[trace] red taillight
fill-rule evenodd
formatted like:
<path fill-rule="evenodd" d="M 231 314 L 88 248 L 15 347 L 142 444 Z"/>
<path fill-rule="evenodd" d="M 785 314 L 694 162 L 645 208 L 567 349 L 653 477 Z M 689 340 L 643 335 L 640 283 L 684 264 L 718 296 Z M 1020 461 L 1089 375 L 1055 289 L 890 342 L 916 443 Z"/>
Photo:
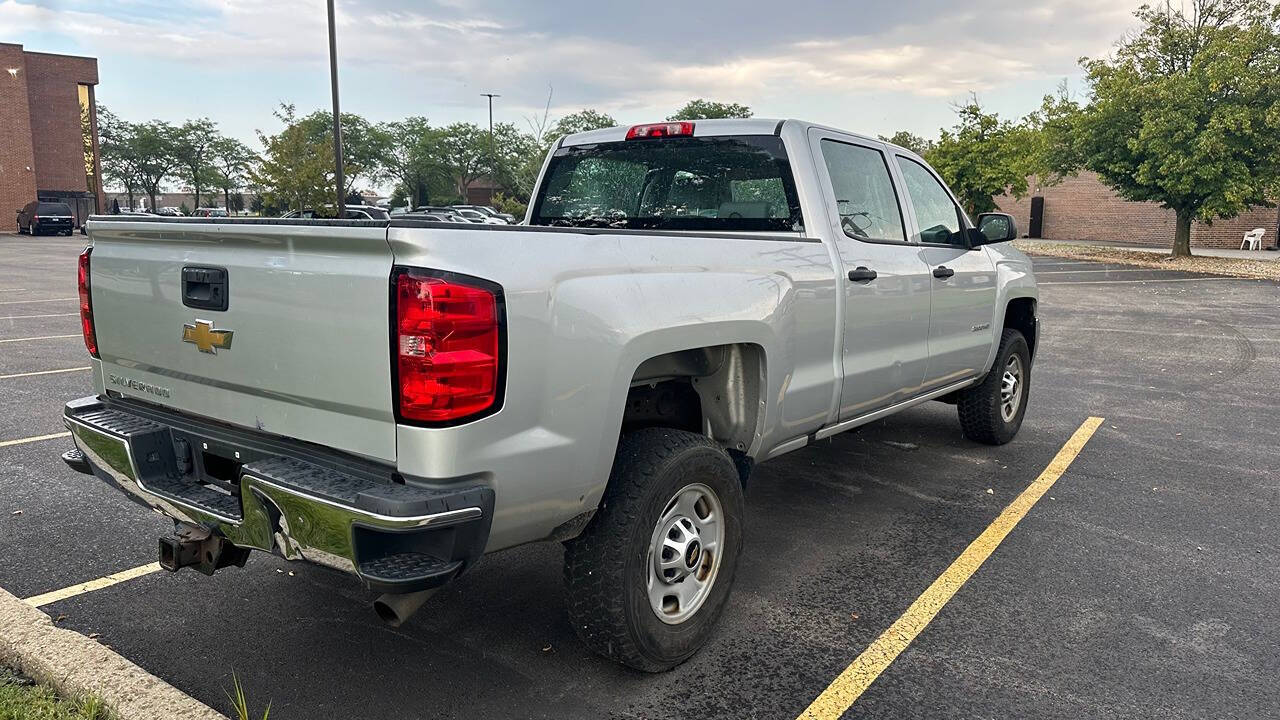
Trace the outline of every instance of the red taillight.
<path fill-rule="evenodd" d="M 694 123 L 690 122 L 667 122 L 632 126 L 627 132 L 625 140 L 672 137 L 685 137 L 693 135 Z"/>
<path fill-rule="evenodd" d="M 406 269 L 396 274 L 396 335 L 394 348 L 397 354 L 398 388 L 397 404 L 400 418 L 432 423 L 456 421 L 494 408 L 499 400 L 501 340 L 499 298 L 498 292 L 481 286 L 483 281 L 463 281 L 426 274 L 422 271 Z"/>
<path fill-rule="evenodd" d="M 96 341 L 90 293 L 90 253 L 92 248 L 87 248 L 79 255 L 78 264 L 78 289 L 83 339 L 90 354 L 95 358 L 99 357 Z"/>

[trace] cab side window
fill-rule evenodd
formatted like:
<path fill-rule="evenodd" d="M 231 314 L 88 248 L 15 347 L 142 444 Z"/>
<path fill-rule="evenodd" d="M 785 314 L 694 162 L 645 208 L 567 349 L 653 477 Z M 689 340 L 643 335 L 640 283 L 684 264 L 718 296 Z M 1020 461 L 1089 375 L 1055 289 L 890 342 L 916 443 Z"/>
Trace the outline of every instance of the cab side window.
<path fill-rule="evenodd" d="M 821 149 L 834 191 L 842 230 L 850 237 L 863 240 L 886 240 L 902 242 L 906 241 L 901 211 L 884 156 L 879 150 L 826 139 L 822 139 Z"/>
<path fill-rule="evenodd" d="M 917 162 L 898 155 L 897 159 L 906 189 L 914 208 L 919 230 L 916 241 L 924 243 L 966 245 L 965 235 L 961 232 L 962 224 L 960 210 L 934 175 Z"/>

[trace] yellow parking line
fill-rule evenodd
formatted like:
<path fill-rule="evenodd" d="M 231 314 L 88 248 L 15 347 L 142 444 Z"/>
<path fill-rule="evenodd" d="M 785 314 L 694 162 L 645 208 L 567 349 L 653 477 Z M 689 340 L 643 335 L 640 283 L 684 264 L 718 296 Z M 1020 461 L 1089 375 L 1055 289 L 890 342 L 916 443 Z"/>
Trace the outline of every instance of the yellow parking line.
<path fill-rule="evenodd" d="M 0 448 L 17 445 L 35 442 L 70 436 L 70 431 L 30 437 L 4 441 L 0 441 Z"/>
<path fill-rule="evenodd" d="M 106 588 L 120 583 L 156 572 L 162 569 L 158 562 L 152 562 L 147 564 L 118 572 L 93 580 L 24 599 L 26 603 L 34 607 L 39 607 L 87 593 Z"/>
<path fill-rule="evenodd" d="M 82 337 L 82 333 L 78 333 L 74 334 L 58 335 L 4 339 L 0 339 L 0 344 L 7 343 L 53 339 L 78 338 Z"/>
<path fill-rule="evenodd" d="M 88 366 L 80 367 L 62 369 L 30 372 L 5 375 L 0 375 L 0 380 L 16 378 L 72 372 L 92 369 Z"/>
<path fill-rule="evenodd" d="M 1037 479 L 1018 496 L 912 604 L 909 608 L 830 684 L 799 717 L 803 720 L 835 720 L 842 716 L 860 696 L 898 656 L 925 628 L 954 595 L 981 566 L 1009 533 L 1067 469 L 1102 423 L 1104 418 L 1089 417 L 1075 432 Z"/>
<path fill-rule="evenodd" d="M 41 303 L 52 302 L 66 302 L 79 300 L 76 296 L 69 298 L 38 299 L 34 300 L 20 300 L 0 301 L 0 305 L 19 304 Z"/>

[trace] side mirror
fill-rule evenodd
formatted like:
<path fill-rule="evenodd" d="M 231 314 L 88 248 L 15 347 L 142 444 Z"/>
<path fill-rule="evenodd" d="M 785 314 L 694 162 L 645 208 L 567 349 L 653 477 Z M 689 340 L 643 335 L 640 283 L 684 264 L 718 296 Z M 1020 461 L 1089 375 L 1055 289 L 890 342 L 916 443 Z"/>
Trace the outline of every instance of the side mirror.
<path fill-rule="evenodd" d="M 984 213 L 979 215 L 977 222 L 978 233 L 981 237 L 973 239 L 978 240 L 974 245 L 992 244 L 1014 240 L 1018 237 L 1018 233 L 1015 219 L 1010 215 L 1003 213 Z"/>

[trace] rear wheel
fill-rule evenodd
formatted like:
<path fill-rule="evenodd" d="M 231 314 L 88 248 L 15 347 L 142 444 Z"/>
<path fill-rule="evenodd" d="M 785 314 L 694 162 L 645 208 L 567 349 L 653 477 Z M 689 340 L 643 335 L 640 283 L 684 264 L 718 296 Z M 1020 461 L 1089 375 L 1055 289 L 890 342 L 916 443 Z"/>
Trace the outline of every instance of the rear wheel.
<path fill-rule="evenodd" d="M 1003 330 L 994 366 L 981 383 L 965 390 L 959 396 L 958 413 L 963 434 L 971 440 L 985 444 L 998 445 L 1008 443 L 1017 434 L 1023 419 L 1029 398 L 1031 365 L 1029 348 L 1023 335 L 1015 329 L 1007 328 Z"/>
<path fill-rule="evenodd" d="M 664 428 L 650 428 L 623 436 L 601 507 L 583 534 L 566 544 L 565 567 L 570 619 L 583 642 L 600 654 L 637 669 L 652 672 L 669 670 L 693 655 L 707 641 L 728 598 L 740 554 L 744 500 L 739 477 L 731 458 L 721 447 L 699 434 Z"/>

